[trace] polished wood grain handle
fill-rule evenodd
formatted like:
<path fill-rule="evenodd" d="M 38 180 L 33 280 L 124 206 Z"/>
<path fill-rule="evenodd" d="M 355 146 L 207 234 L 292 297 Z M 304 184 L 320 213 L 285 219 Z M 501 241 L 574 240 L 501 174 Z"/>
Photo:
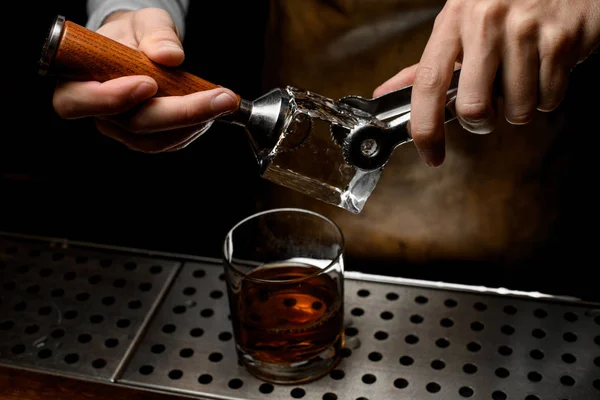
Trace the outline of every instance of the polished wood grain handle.
<path fill-rule="evenodd" d="M 65 80 L 90 80 L 102 82 L 124 76 L 137 75 L 146 75 L 155 79 L 158 84 L 158 91 L 156 96 L 175 96 L 184 95 L 216 88 L 220 86 L 177 68 L 166 67 L 153 62 L 142 52 L 134 49 L 70 21 L 59 15 L 56 19 L 50 30 L 42 51 L 39 71 L 41 75 L 53 76 Z"/>

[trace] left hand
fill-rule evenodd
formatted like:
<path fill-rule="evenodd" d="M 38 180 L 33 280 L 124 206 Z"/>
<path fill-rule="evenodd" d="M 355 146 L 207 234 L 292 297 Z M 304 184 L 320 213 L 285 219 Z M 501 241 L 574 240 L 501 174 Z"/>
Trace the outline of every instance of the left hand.
<path fill-rule="evenodd" d="M 405 86 L 412 85 L 410 133 L 423 160 L 432 167 L 443 164 L 445 153 L 444 110 L 447 90 L 457 61 L 461 68 L 456 103 L 457 118 L 465 129 L 474 133 L 488 133 L 494 130 L 496 114 L 492 93 L 495 79 L 500 67 L 505 117 L 511 124 L 526 124 L 532 119 L 536 110 L 547 112 L 554 110 L 561 102 L 565 94 L 571 69 L 586 58 L 600 43 L 600 3 L 595 0 L 448 0 L 436 19 L 431 35 L 418 64 L 406 68 L 374 90 L 374 97 Z"/>

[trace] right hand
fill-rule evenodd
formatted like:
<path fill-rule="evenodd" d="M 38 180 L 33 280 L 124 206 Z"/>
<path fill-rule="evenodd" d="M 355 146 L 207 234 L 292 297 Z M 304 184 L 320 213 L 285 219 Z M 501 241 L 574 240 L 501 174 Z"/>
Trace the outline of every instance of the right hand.
<path fill-rule="evenodd" d="M 238 101 L 235 94 L 226 88 L 218 88 L 182 96 L 153 97 L 159 89 L 156 81 L 148 76 L 126 76 L 104 82 L 90 81 L 84 82 L 62 81 L 57 84 L 53 96 L 53 108 L 61 118 L 70 119 L 95 117 L 97 128 L 101 133 L 122 143 L 133 150 L 149 153 L 180 150 L 185 147 L 207 130 L 216 117 L 235 111 Z M 146 8 L 136 11 L 119 11 L 111 14 L 96 32 L 143 52 L 154 62 L 171 67 L 179 66 L 184 61 L 184 52 L 177 28 L 170 16 L 164 9 Z"/>

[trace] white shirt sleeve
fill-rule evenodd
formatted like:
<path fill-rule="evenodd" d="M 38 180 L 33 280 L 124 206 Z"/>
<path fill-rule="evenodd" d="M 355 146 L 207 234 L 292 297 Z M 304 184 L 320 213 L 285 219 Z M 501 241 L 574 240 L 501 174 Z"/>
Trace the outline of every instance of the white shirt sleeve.
<path fill-rule="evenodd" d="M 164 9 L 169 12 L 173 20 L 179 29 L 182 39 L 185 33 L 185 19 L 189 5 L 189 0 L 87 0 L 87 11 L 88 19 L 86 25 L 88 29 L 95 31 L 102 25 L 106 17 L 114 11 L 123 10 L 137 10 L 143 8 L 154 7 Z"/>

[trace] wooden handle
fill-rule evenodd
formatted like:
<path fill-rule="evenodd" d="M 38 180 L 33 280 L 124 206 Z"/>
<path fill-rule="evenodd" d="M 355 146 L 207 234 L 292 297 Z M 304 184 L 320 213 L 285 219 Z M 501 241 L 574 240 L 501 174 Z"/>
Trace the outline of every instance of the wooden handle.
<path fill-rule="evenodd" d="M 159 87 L 156 96 L 183 95 L 216 88 L 219 86 L 180 69 L 167 67 L 154 63 L 142 52 L 134 49 L 70 21 L 65 20 L 63 16 L 58 16 L 49 34 L 43 50 L 40 62 L 40 74 L 52 76 L 67 80 L 90 80 L 103 82 L 112 79 L 124 76 L 137 75 L 146 75 L 155 79 Z"/>

